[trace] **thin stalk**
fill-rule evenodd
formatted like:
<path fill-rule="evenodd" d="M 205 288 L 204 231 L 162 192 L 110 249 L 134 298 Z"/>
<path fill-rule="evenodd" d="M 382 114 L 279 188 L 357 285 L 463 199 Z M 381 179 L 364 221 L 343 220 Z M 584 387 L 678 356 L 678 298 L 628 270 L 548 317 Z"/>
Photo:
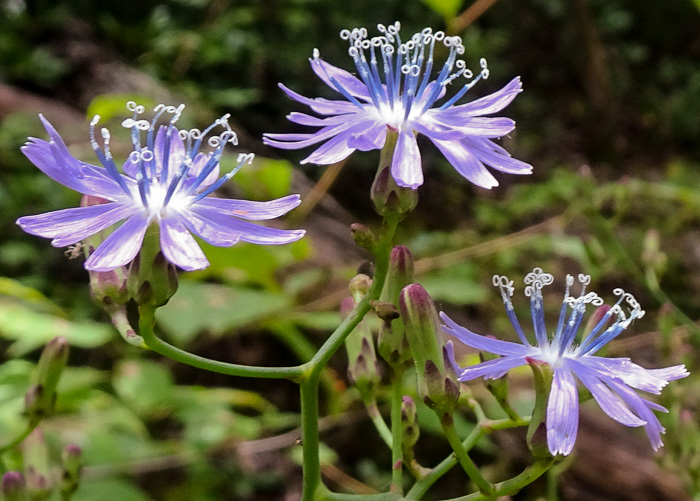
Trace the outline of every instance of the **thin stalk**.
<path fill-rule="evenodd" d="M 318 425 L 319 415 L 318 399 L 319 379 L 319 373 L 315 373 L 300 382 L 302 425 L 303 471 L 303 480 L 302 501 L 312 501 L 317 499 L 316 494 L 322 485 L 319 450 L 320 444 Z"/>
<path fill-rule="evenodd" d="M 497 484 L 491 494 L 475 493 L 469 495 L 451 499 L 446 501 L 492 501 L 500 497 L 507 496 L 516 493 L 534 481 L 550 469 L 556 459 L 553 458 L 549 459 L 536 461 L 533 465 L 527 468 L 520 474 L 513 478 Z"/>
<path fill-rule="evenodd" d="M 398 369 L 394 374 L 391 387 L 391 409 L 392 457 L 392 471 L 391 492 L 399 494 L 403 494 L 403 450 L 402 446 L 403 440 L 402 415 L 401 411 L 403 395 L 403 369 Z"/>
<path fill-rule="evenodd" d="M 462 443 L 458 435 L 454 426 L 454 420 L 452 415 L 448 413 L 444 413 L 440 419 L 444 434 L 453 450 L 457 460 L 470 478 L 482 493 L 489 495 L 494 492 L 494 486 L 484 478 L 480 471 L 470 457 L 467 450 Z"/>
<path fill-rule="evenodd" d="M 18 445 L 26 439 L 38 425 L 40 423 L 38 422 L 32 424 L 28 424 L 27 428 L 23 432 L 6 444 L 0 447 L 0 454 L 13 448 Z"/>
<path fill-rule="evenodd" d="M 392 446 L 392 433 L 390 429 L 379 411 L 376 399 L 373 395 L 362 395 L 362 396 L 368 415 L 370 418 L 381 438 L 390 449 Z"/>
<path fill-rule="evenodd" d="M 268 378 L 281 378 L 293 380 L 297 380 L 302 376 L 303 366 L 285 367 L 271 367 L 249 366 L 227 363 L 210 359 L 189 353 L 170 344 L 157 337 L 154 331 L 155 321 L 155 308 L 151 306 L 139 306 L 139 327 L 140 333 L 148 348 L 162 355 L 181 363 L 212 372 L 234 376 Z"/>
<path fill-rule="evenodd" d="M 492 431 L 497 430 L 525 426 L 529 425 L 530 417 L 514 421 L 509 419 L 480 421 L 462 443 L 463 447 L 467 451 L 471 450 L 480 439 L 486 434 Z M 453 453 L 447 457 L 413 485 L 405 496 L 410 499 L 421 499 L 431 486 L 446 473 L 457 464 L 457 459 Z"/>

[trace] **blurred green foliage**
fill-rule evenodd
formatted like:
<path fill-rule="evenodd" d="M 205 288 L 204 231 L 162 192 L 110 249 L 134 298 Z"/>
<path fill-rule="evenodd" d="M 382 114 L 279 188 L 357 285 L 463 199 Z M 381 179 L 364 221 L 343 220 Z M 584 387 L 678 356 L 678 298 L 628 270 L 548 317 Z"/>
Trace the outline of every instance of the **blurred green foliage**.
<path fill-rule="evenodd" d="M 658 331 L 653 341 L 631 334 L 628 341 L 654 366 L 683 362 L 697 370 L 698 328 L 687 323 L 700 317 L 700 251 L 696 248 L 700 230 L 700 72 L 699 3 L 695 1 L 501 0 L 459 33 L 465 41 L 469 66 L 487 56 L 492 77 L 469 92 L 482 96 L 520 74 L 526 89 L 507 111 L 519 123 L 514 135 L 503 140 L 514 155 L 536 165 L 531 178 L 498 177 L 504 185 L 488 193 L 469 186 L 429 145 L 423 150 L 426 178 L 417 210 L 406 220 L 401 238 L 418 257 L 418 277 L 443 309 L 469 326 L 506 337 L 513 335 L 497 294 L 488 287 L 495 272 L 517 280 L 535 266 L 542 266 L 562 283 L 566 273 L 588 273 L 601 296 L 621 285 L 635 294 L 649 313 L 633 332 Z M 23 234 L 13 223 L 18 216 L 77 206 L 80 196 L 45 177 L 18 150 L 28 136 L 45 137 L 33 109 L 18 109 L 0 101 L 0 343 L 5 354 L 0 369 L 0 445 L 23 431 L 22 403 L 41 345 L 58 333 L 68 337 L 74 352 L 59 388 L 58 415 L 42 424 L 54 458 L 65 443 L 76 442 L 85 450 L 86 478 L 73 500 L 237 500 L 282 499 L 285 492 L 297 492 L 299 473 L 293 434 L 299 423 L 297 397 L 289 387 L 203 375 L 124 345 L 89 297 L 81 259 L 69 259 L 46 241 Z M 401 21 L 408 33 L 428 25 L 436 29 L 452 28 L 471 2 L 448 1 L 200 0 L 121 2 L 8 0 L 0 3 L 0 87 L 15 88 L 117 123 L 128 98 L 150 105 L 167 93 L 189 103 L 183 120 L 195 125 L 207 118 L 231 111 L 244 148 L 262 153 L 232 181 L 236 197 L 265 200 L 296 190 L 293 171 L 305 152 L 262 151 L 261 133 L 294 130 L 283 115 L 299 109 L 276 88 L 279 81 L 307 96 L 333 96 L 312 73 L 307 60 L 315 47 L 328 62 L 352 69 L 339 29 Z M 336 309 L 347 279 L 360 262 L 341 262 L 331 270 L 319 257 L 325 250 L 322 226 L 317 237 L 274 249 L 241 244 L 229 249 L 203 246 L 212 265 L 204 271 L 183 275 L 179 292 L 159 314 L 159 326 L 174 344 L 223 359 L 263 365 L 289 365 L 307 360 L 339 319 Z M 681 474 L 689 494 L 700 493 L 698 378 L 688 378 L 668 398 L 666 467 Z M 362 223 L 376 222 L 367 198 L 377 152 L 352 156 L 330 193 Z M 322 457 L 377 489 L 387 480 L 385 451 L 368 445 L 360 452 L 338 432 Z M 325 407 L 354 433 L 362 430 L 353 422 L 358 396 L 345 388 L 344 361 L 338 356 L 324 379 Z M 135 85 L 120 65 L 112 82 L 99 73 L 119 63 L 158 84 L 152 95 Z M 93 162 L 84 124 L 70 147 L 82 160 Z M 496 461 L 487 442 L 479 447 L 484 461 Z M 6 454 L 0 467 L 13 467 L 17 455 Z M 256 439 L 282 436 L 270 449 Z M 446 485 L 444 497 L 462 495 L 460 489 Z M 435 435 L 437 452 L 425 452 L 428 461 L 440 456 L 440 442 Z M 324 170 L 311 167 L 304 171 L 314 181 Z M 236 165 L 233 152 L 221 166 L 224 171 Z M 526 301 L 515 301 L 526 317 Z"/>

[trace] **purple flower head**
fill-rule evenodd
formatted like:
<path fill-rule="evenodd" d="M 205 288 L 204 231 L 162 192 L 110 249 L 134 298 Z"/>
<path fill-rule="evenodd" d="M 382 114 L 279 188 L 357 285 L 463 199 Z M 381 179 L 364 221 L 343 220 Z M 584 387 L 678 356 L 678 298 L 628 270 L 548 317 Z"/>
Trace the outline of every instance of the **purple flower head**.
<path fill-rule="evenodd" d="M 488 76 L 486 61 L 482 58 L 480 72 L 475 76 L 458 57 L 465 52 L 461 39 L 426 28 L 404 42 L 399 35 L 400 23 L 388 26 L 378 25 L 381 35 L 369 39 L 366 28 L 341 31 L 341 38 L 350 42 L 348 52 L 355 64 L 358 77 L 322 60 L 317 49 L 310 60 L 313 72 L 330 87 L 342 95 L 343 100 L 312 99 L 302 96 L 280 84 L 281 89 L 292 99 L 307 105 L 322 118 L 294 112 L 287 117 L 291 122 L 321 128 L 314 133 L 296 134 L 265 134 L 264 143 L 283 149 L 296 149 L 324 143 L 301 163 L 332 164 L 344 159 L 356 150 L 366 151 L 383 148 L 389 128 L 398 134 L 391 167 L 392 175 L 398 185 L 415 189 L 423 183 L 420 154 L 416 140 L 416 133 L 424 134 L 431 140 L 460 174 L 479 187 L 491 188 L 499 184 L 484 165 L 503 172 L 528 175 L 533 170 L 530 165 L 510 157 L 507 151 L 491 140 L 510 133 L 515 125 L 512 119 L 501 117 L 485 117 L 503 110 L 521 90 L 520 78 L 516 77 L 502 89 L 488 96 L 460 105 L 456 104 L 477 81 Z M 436 44 L 443 44 L 450 52 L 438 75 L 433 77 L 434 62 L 433 55 Z M 456 92 L 447 98 L 447 85 L 455 82 Z"/>
<path fill-rule="evenodd" d="M 633 296 L 619 288 L 613 292 L 620 298 L 588 332 L 578 336 L 587 305 L 601 306 L 604 302 L 595 292 L 585 292 L 591 276 L 578 275 L 582 290 L 578 296 L 571 296 L 570 291 L 575 279 L 568 274 L 565 295 L 556 329 L 550 339 L 545 326 L 542 289 L 553 282 L 553 276 L 536 267 L 525 279 L 525 295 L 530 298 L 536 344 L 531 344 L 521 328 L 512 306 L 513 282 L 504 276 L 495 276 L 493 282 L 500 290 L 509 317 L 520 340 L 521 344 L 478 335 L 458 325 L 442 312 L 443 331 L 456 337 L 467 345 L 502 357 L 459 370 L 459 381 L 468 381 L 480 377 L 487 379 L 501 378 L 510 368 L 534 362 L 547 363 L 553 371 L 553 380 L 546 411 L 547 444 L 552 455 L 568 455 L 572 450 L 577 436 L 579 405 L 576 378 L 588 389 L 603 411 L 616 421 L 631 427 L 644 426 L 654 451 L 662 446 L 661 435 L 664 429 L 653 411 L 668 412 L 665 408 L 641 396 L 636 390 L 658 394 L 669 381 L 688 376 L 684 364 L 661 369 L 646 369 L 625 358 L 607 358 L 595 355 L 597 351 L 627 328 L 634 319 L 642 317 L 644 313 Z"/>
<path fill-rule="evenodd" d="M 122 125 L 131 131 L 132 151 L 119 171 L 110 149 L 110 132 L 101 128 L 102 147 L 97 141 L 95 127 L 100 119 L 97 115 L 91 122 L 90 142 L 102 166 L 94 166 L 78 160 L 71 155 L 61 137 L 47 120 L 39 116 L 51 140 L 30 138 L 21 150 L 40 170 L 56 181 L 85 195 L 105 199 L 106 203 L 74 208 L 19 218 L 17 222 L 25 232 L 52 239 L 52 245 L 59 247 L 72 245 L 111 226 L 123 221 L 94 251 L 86 261 L 85 268 L 94 271 L 108 271 L 130 263 L 140 250 L 147 228 L 152 224 L 159 225 L 160 247 L 167 260 L 185 270 L 204 269 L 209 263 L 192 234 L 215 246 L 230 246 L 240 241 L 262 244 L 282 244 L 296 241 L 304 235 L 304 230 L 284 230 L 262 227 L 243 220 L 266 220 L 285 214 L 301 202 L 297 194 L 266 202 L 259 202 L 208 197 L 217 189 L 229 180 L 243 165 L 252 161 L 253 154 L 240 154 L 236 168 L 219 178 L 219 162 L 226 144 L 237 144 L 237 137 L 228 124 L 226 115 L 204 130 L 178 130 L 175 125 L 185 107 L 157 105 L 151 122 L 139 117 L 146 109 L 130 101 L 126 107 L 133 112 L 133 117 L 123 121 Z M 157 125 L 163 115 L 170 115 L 167 125 Z M 216 128 L 223 129 L 218 135 L 212 133 Z M 209 151 L 202 151 L 206 139 Z"/>

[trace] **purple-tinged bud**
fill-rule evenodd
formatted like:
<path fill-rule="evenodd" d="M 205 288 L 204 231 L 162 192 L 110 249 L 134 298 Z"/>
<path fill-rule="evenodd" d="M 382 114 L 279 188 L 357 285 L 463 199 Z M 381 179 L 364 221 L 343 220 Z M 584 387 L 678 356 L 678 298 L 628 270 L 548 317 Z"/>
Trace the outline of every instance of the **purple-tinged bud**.
<path fill-rule="evenodd" d="M 414 281 L 413 258 L 411 252 L 403 245 L 392 248 L 386 281 L 380 297 L 381 301 L 393 304 L 398 308 L 400 292 L 405 287 Z M 378 340 L 378 349 L 381 356 L 393 366 L 402 365 L 410 359 L 411 355 L 405 335 L 403 323 L 399 321 L 385 321 L 380 330 Z"/>
<path fill-rule="evenodd" d="M 69 353 L 69 344 L 65 337 L 58 336 L 47 343 L 37 365 L 34 382 L 25 396 L 25 411 L 30 422 L 34 425 L 53 412 L 56 399 L 56 389 L 62 372 L 66 366 Z"/>
<path fill-rule="evenodd" d="M 27 489 L 31 500 L 43 500 L 48 498 L 52 490 L 52 485 L 49 467 L 49 456 L 47 446 L 45 442 L 43 434 L 38 427 L 22 442 L 21 448 L 22 448 Z"/>
<path fill-rule="evenodd" d="M 431 298 L 422 286 L 418 284 L 412 284 L 403 289 L 400 296 L 400 305 L 402 318 L 409 347 L 415 363 L 418 380 L 419 393 L 430 407 L 445 412 L 452 410 L 459 396 L 459 386 L 454 379 L 452 370 L 448 373 L 445 362 L 439 317 Z"/>
<path fill-rule="evenodd" d="M 64 499 L 69 499 L 79 486 L 81 477 L 82 461 L 82 451 L 80 447 L 74 444 L 70 444 L 64 447 L 61 457 L 62 467 L 62 472 L 59 490 Z"/>
<path fill-rule="evenodd" d="M 413 399 L 409 396 L 404 396 L 402 400 L 401 411 L 402 439 L 402 445 L 404 450 L 408 449 L 412 449 L 419 439 L 420 429 L 417 420 L 417 414 L 416 405 Z"/>
<path fill-rule="evenodd" d="M 150 305 L 156 307 L 164 306 L 178 289 L 178 278 L 176 266 L 166 260 L 160 249 L 159 230 L 158 226 L 150 225 L 146 232 L 140 252 L 130 265 L 127 280 L 127 287 L 129 294 L 139 306 Z"/>
<path fill-rule="evenodd" d="M 361 321 L 345 339 L 345 345 L 348 358 L 348 378 L 363 394 L 371 390 L 380 380 L 380 372 L 375 351 L 372 333 L 365 320 Z M 351 298 L 347 298 L 341 302 L 341 317 L 345 319 L 355 305 Z"/>
<path fill-rule="evenodd" d="M 90 281 L 90 293 L 92 298 L 103 308 L 110 314 L 117 308 L 126 303 L 130 299 L 126 284 L 127 267 L 120 267 L 113 270 L 106 272 L 89 271 Z M 108 230 L 103 230 L 85 239 L 81 246 L 84 247 L 86 258 L 108 237 Z M 81 207 L 87 207 L 109 203 L 109 200 L 89 195 L 83 195 L 80 203 Z"/>
<path fill-rule="evenodd" d="M 5 501 L 27 501 L 26 482 L 24 477 L 21 472 L 13 471 L 9 471 L 3 475 L 0 484 L 0 491 L 2 494 L 2 499 Z"/>
<path fill-rule="evenodd" d="M 349 288 L 352 296 L 355 302 L 358 302 L 368 293 L 372 283 L 372 281 L 370 277 L 364 274 L 358 274 L 351 279 L 349 284 Z"/>
<path fill-rule="evenodd" d="M 391 168 L 387 166 L 379 169 L 376 176 L 371 189 L 371 196 L 376 212 L 386 219 L 391 219 L 399 221 L 405 218 L 416 206 L 418 202 L 418 194 L 417 190 L 411 188 L 398 186 L 391 174 Z"/>
<path fill-rule="evenodd" d="M 376 238 L 372 230 L 362 224 L 354 223 L 350 226 L 353 239 L 358 246 L 367 250 L 373 253 L 376 245 Z"/>
<path fill-rule="evenodd" d="M 416 367 L 419 373 L 424 374 L 426 361 L 431 360 L 440 372 L 444 372 L 444 368 L 441 344 L 438 337 L 441 331 L 438 314 L 430 297 L 425 289 L 420 284 L 412 284 L 405 287 L 401 292 L 399 301 L 401 314 L 411 353 L 416 363 Z"/>

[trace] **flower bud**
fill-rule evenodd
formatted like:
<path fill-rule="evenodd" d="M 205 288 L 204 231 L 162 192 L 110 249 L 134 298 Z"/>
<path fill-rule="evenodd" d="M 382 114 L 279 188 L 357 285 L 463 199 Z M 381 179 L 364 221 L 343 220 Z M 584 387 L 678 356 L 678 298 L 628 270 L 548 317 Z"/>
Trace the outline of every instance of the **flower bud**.
<path fill-rule="evenodd" d="M 370 329 L 365 321 L 361 321 L 345 339 L 345 345 L 348 357 L 348 377 L 353 384 L 363 393 L 370 391 L 380 380 L 380 373 L 374 346 L 373 337 Z M 354 302 L 351 298 L 347 298 L 341 302 L 341 317 L 346 318 L 354 306 Z"/>
<path fill-rule="evenodd" d="M 420 431 L 417 421 L 417 416 L 416 405 L 413 399 L 409 396 L 404 396 L 402 401 L 401 410 L 402 442 L 403 450 L 412 449 L 419 439 Z"/>
<path fill-rule="evenodd" d="M 406 287 L 401 291 L 400 300 L 401 313 L 406 335 L 411 353 L 415 362 L 418 380 L 419 393 L 423 396 L 425 403 L 432 408 L 447 412 L 453 408 L 459 395 L 459 387 L 452 375 L 453 371 L 447 372 L 440 333 L 441 331 L 439 318 L 431 298 L 422 286 L 418 284 L 413 284 Z"/>
<path fill-rule="evenodd" d="M 59 488 L 61 494 L 64 498 L 69 499 L 79 486 L 82 466 L 82 451 L 80 447 L 76 445 L 70 444 L 63 449 L 61 457 L 62 465 L 62 471 L 61 480 Z"/>
<path fill-rule="evenodd" d="M 53 488 L 49 470 L 49 458 L 47 446 L 45 442 L 43 434 L 38 427 L 22 442 L 22 449 L 27 490 L 32 501 L 37 500 L 43 500 L 49 497 Z"/>
<path fill-rule="evenodd" d="M 151 225 L 146 232 L 140 252 L 131 263 L 127 280 L 127 286 L 130 296 L 141 306 L 148 305 L 159 307 L 165 305 L 178 289 L 178 278 L 176 266 L 167 261 L 160 250 L 159 235 L 159 228 L 155 225 Z"/>
<path fill-rule="evenodd" d="M 5 501 L 27 501 L 26 482 L 24 477 L 21 472 L 9 471 L 3 475 L 0 484 L 0 491 L 2 494 L 2 499 Z"/>
<path fill-rule="evenodd" d="M 45 347 L 37 365 L 35 380 L 25 396 L 25 410 L 30 423 L 35 424 L 53 412 L 56 399 L 56 390 L 60 376 L 67 363 L 69 352 L 69 346 L 65 337 L 59 336 L 50 341 Z"/>
<path fill-rule="evenodd" d="M 367 250 L 370 252 L 373 252 L 376 244 L 376 238 L 372 231 L 366 226 L 358 223 L 354 223 L 350 226 L 353 239 L 358 246 Z"/>
<path fill-rule="evenodd" d="M 382 302 L 393 304 L 398 308 L 400 291 L 406 286 L 413 282 L 413 258 L 411 252 L 405 246 L 396 246 L 391 252 L 388 273 L 380 298 Z M 380 329 L 378 340 L 378 350 L 381 356 L 392 366 L 403 365 L 411 356 L 405 336 L 403 323 L 399 321 L 393 321 L 387 317 Z"/>
<path fill-rule="evenodd" d="M 410 212 L 415 208 L 418 202 L 418 194 L 417 190 L 411 188 L 398 186 L 391 175 L 391 168 L 387 166 L 380 168 L 376 176 L 371 189 L 371 198 L 378 214 L 387 219 L 402 220 Z"/>
<path fill-rule="evenodd" d="M 351 279 L 349 284 L 349 288 L 352 295 L 354 301 L 358 302 L 368 293 L 372 283 L 372 281 L 370 277 L 364 274 L 358 274 Z"/>

